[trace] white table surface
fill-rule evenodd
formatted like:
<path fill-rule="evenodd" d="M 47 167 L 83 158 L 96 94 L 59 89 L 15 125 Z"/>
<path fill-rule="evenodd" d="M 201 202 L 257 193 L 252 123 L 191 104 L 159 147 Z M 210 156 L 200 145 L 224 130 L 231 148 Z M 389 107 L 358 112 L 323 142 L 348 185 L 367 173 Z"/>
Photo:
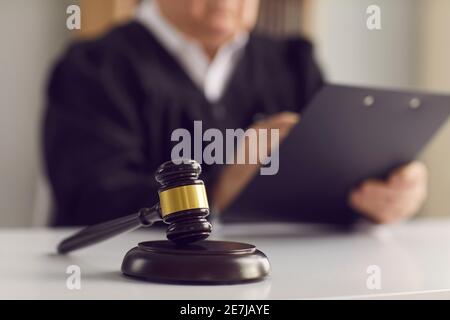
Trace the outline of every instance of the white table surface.
<path fill-rule="evenodd" d="M 120 272 L 122 259 L 126 252 L 139 242 L 164 238 L 164 232 L 145 229 L 122 235 L 103 243 L 63 256 L 56 255 L 54 249 L 59 240 L 75 230 L 29 229 L 0 229 L 0 299 L 244 299 L 352 298 L 437 298 L 450 299 L 450 219 L 429 220 L 421 219 L 399 225 L 368 228 L 349 234 L 315 230 L 309 226 L 255 225 L 249 226 L 217 227 L 213 238 L 253 243 L 269 257 L 272 269 L 271 274 L 265 281 L 239 285 L 204 286 L 155 284 L 123 277 Z M 78 265 L 81 269 L 81 290 L 69 290 L 66 286 L 66 268 L 70 265 Z M 381 290 L 369 290 L 366 285 L 367 269 L 371 264 L 381 267 Z"/>

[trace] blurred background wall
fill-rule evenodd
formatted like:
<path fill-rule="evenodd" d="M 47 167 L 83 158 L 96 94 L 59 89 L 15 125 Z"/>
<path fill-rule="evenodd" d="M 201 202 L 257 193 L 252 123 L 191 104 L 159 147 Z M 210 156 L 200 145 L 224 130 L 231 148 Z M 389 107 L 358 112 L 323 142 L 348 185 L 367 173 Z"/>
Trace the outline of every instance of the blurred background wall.
<path fill-rule="evenodd" d="M 419 35 L 420 41 L 418 50 L 419 54 L 417 67 L 418 71 L 419 86 L 424 89 L 435 90 L 450 93 L 450 1 L 446 0 L 429 0 L 427 1 L 419 1 L 419 11 L 422 18 L 420 31 Z M 430 188 L 429 198 L 424 209 L 423 213 L 431 215 L 450 215 L 450 121 L 430 146 L 423 156 L 424 161 L 427 163 L 430 170 Z"/>
<path fill-rule="evenodd" d="M 315 40 L 317 56 L 329 80 L 333 82 L 360 85 L 370 85 L 396 87 L 416 85 L 418 81 L 416 68 L 417 58 L 419 19 L 417 0 L 339 0 L 309 0 L 313 3 L 310 9 L 311 18 L 307 31 L 310 37 Z M 378 5 L 381 9 L 382 29 L 370 31 L 366 26 L 367 15 L 366 8 L 370 5 Z"/>
<path fill-rule="evenodd" d="M 329 80 L 340 83 L 397 87 L 415 87 L 450 92 L 450 41 L 446 41 L 450 27 L 450 1 L 446 0 L 272 0 L 262 0 L 259 28 L 276 36 L 303 32 L 315 42 L 317 56 Z M 55 0 L 22 0 L 4 1 L 0 2 L 0 39 L 5 39 L 0 50 L 0 227 L 38 225 L 43 223 L 48 205 L 48 196 L 45 191 L 44 181 L 40 176 L 40 146 L 39 131 L 45 84 L 49 68 L 66 43 L 74 37 L 93 37 L 107 30 L 111 25 L 125 21 L 130 18 L 137 0 L 81 0 L 77 1 Z M 450 198 L 447 194 L 450 189 L 450 126 L 447 126 L 422 157 L 429 164 L 431 173 L 430 198 L 422 214 L 435 215 L 450 215 Z M 69 4 L 80 4 L 82 8 L 82 32 L 68 31 L 65 26 L 66 9 Z M 369 31 L 366 27 L 366 7 L 374 3 L 382 8 L 382 31 Z"/>
<path fill-rule="evenodd" d="M 2 42 L 0 52 L 0 207 L 0 226 L 22 226 L 31 224 L 39 170 L 39 150 L 40 146 L 39 133 L 39 124 L 43 103 L 43 91 L 49 67 L 68 39 L 68 34 L 65 24 L 68 1 L 62 0 L 41 0 L 37 1 L 23 0 L 1 0 L 0 5 L 0 38 Z"/>

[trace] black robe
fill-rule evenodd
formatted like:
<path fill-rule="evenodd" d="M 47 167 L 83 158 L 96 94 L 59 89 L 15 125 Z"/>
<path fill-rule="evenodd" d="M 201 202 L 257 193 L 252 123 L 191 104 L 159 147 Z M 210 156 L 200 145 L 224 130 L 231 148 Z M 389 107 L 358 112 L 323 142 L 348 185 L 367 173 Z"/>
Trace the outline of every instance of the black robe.
<path fill-rule="evenodd" d="M 218 103 L 211 104 L 206 99 L 202 90 L 197 87 L 177 62 L 145 27 L 135 21 L 116 28 L 99 39 L 75 43 L 66 51 L 53 70 L 48 87 L 48 101 L 44 126 L 44 145 L 46 166 L 55 201 L 55 225 L 83 225 L 95 223 L 132 213 L 142 207 L 153 205 L 157 200 L 157 184 L 154 179 L 154 171 L 162 163 L 170 159 L 172 146 L 171 134 L 174 129 L 181 128 L 192 130 L 194 120 L 203 120 L 203 130 L 210 128 L 247 128 L 259 117 L 286 111 L 300 112 L 323 83 L 321 74 L 314 60 L 311 44 L 303 39 L 273 39 L 253 32 L 223 96 Z M 202 176 L 207 188 L 212 186 L 220 170 L 220 166 L 204 166 Z"/>

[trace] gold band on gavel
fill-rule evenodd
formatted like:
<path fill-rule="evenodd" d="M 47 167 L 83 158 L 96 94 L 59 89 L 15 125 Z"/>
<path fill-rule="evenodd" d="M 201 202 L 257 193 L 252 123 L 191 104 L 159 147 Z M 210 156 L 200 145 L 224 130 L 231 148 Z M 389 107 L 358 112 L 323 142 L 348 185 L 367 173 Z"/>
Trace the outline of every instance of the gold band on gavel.
<path fill-rule="evenodd" d="M 181 211 L 202 208 L 208 209 L 209 207 L 205 187 L 203 184 L 195 184 L 193 185 L 189 185 L 177 187 L 163 191 L 159 193 L 161 213 L 162 217 L 164 217 L 170 214 Z"/>

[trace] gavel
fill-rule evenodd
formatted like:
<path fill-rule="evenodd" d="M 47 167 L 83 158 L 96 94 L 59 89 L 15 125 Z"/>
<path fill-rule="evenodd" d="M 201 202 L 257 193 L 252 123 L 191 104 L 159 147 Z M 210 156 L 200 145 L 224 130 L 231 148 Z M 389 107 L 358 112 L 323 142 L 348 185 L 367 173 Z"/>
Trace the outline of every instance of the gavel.
<path fill-rule="evenodd" d="M 254 246 L 250 244 L 228 241 L 217 241 L 205 240 L 211 233 L 212 227 L 206 218 L 209 214 L 209 207 L 204 184 L 199 178 L 201 171 L 201 165 L 193 160 L 183 160 L 180 164 L 170 161 L 163 164 L 156 170 L 155 177 L 160 186 L 158 192 L 160 201 L 151 208 L 145 208 L 134 214 L 88 227 L 61 242 L 57 249 L 60 255 L 107 239 L 124 232 L 131 231 L 140 227 L 148 227 L 161 220 L 168 225 L 166 235 L 169 240 L 142 242 L 127 252 L 123 260 L 121 270 L 124 275 L 142 280 L 166 283 L 189 283 L 212 284 L 239 283 L 249 281 L 261 280 L 270 273 L 270 265 L 266 256 Z"/>
<path fill-rule="evenodd" d="M 160 202 L 149 208 L 144 208 L 133 214 L 110 221 L 87 227 L 75 234 L 64 240 L 58 245 L 57 250 L 61 255 L 105 240 L 122 233 L 134 230 L 140 227 L 151 227 L 155 222 L 162 221 L 168 225 L 166 233 L 167 238 L 177 244 L 187 244 L 206 239 L 212 231 L 212 227 L 206 218 L 209 214 L 209 207 L 205 187 L 203 181 L 199 179 L 201 172 L 201 165 L 194 160 L 183 160 L 179 165 L 170 160 L 161 165 L 155 173 L 155 178 L 160 185 L 158 192 Z"/>

